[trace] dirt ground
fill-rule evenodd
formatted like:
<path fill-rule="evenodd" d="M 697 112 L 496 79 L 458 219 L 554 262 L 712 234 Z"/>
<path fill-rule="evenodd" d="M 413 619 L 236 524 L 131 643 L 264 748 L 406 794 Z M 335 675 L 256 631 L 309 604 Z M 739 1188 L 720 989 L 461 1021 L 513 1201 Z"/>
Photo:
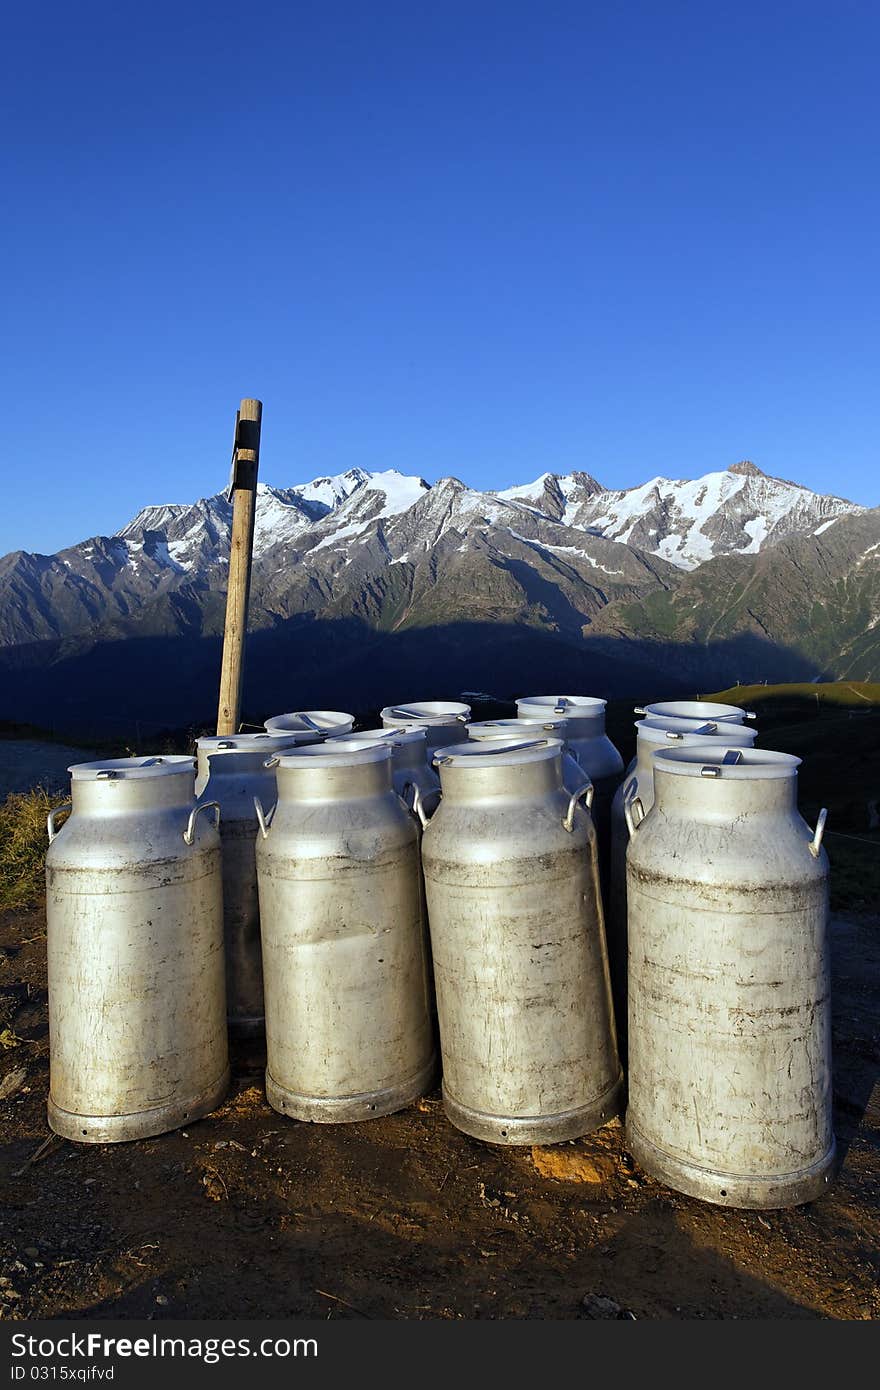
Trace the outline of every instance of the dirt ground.
<path fill-rule="evenodd" d="M 464 1137 L 445 1120 L 438 1091 L 398 1115 L 353 1126 L 317 1126 L 283 1119 L 264 1102 L 260 1053 L 235 1052 L 231 1095 L 220 1111 L 183 1131 L 127 1145 L 85 1146 L 47 1137 L 48 1037 L 44 915 L 37 911 L 0 914 L 0 1311 L 5 1318 L 107 1317 L 534 1318 L 876 1318 L 880 1312 L 880 1106 L 878 1022 L 880 1015 L 880 926 L 876 918 L 834 919 L 835 1117 L 842 1166 L 834 1185 L 818 1202 L 801 1208 L 762 1214 L 718 1209 L 678 1195 L 642 1175 L 624 1152 L 619 1122 L 605 1127 L 597 1137 L 547 1150 L 501 1149 Z"/>

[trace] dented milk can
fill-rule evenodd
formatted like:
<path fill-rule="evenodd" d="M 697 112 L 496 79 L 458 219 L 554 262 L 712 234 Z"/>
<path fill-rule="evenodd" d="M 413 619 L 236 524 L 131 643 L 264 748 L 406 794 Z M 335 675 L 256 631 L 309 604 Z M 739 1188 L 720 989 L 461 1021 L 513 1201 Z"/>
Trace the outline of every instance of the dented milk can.
<path fill-rule="evenodd" d="M 632 836 L 627 856 L 629 955 L 629 1102 L 626 1144 L 645 1171 L 679 1191 L 723 1206 L 776 1209 L 818 1198 L 831 1179 L 835 1150 L 831 1121 L 831 1056 L 828 930 L 828 861 L 822 847 L 824 810 L 813 833 L 796 810 L 798 758 L 782 753 L 713 745 L 658 752 L 654 757 L 654 805 L 644 818 L 638 796 L 625 803 Z"/>
<path fill-rule="evenodd" d="M 274 734 L 283 733 L 312 734 L 315 740 L 329 739 L 351 732 L 354 722 L 354 715 L 340 711 L 328 710 L 310 710 L 279 714 L 266 720 L 264 726 L 267 731 Z M 298 738 L 297 742 L 307 741 Z"/>
<path fill-rule="evenodd" d="M 426 701 L 389 706 L 381 710 L 382 726 L 399 728 L 424 727 L 426 734 L 428 751 L 432 752 L 435 748 L 467 740 L 467 726 L 471 712 L 470 706 L 459 702 L 437 701 Z"/>
<path fill-rule="evenodd" d="M 610 814 L 613 797 L 621 778 L 624 765 L 620 754 L 605 732 L 605 699 L 585 696 L 533 696 L 517 699 L 517 713 L 520 718 L 531 720 L 557 715 L 565 717 L 567 722 L 566 738 L 569 749 L 592 781 L 595 788 L 592 813 L 598 840 L 599 867 L 603 894 L 607 895 L 609 878 L 610 832 Z"/>
<path fill-rule="evenodd" d="M 220 839 L 215 824 L 217 803 L 194 804 L 194 765 L 192 757 L 126 758 L 76 765 L 71 768 L 72 813 L 60 830 L 56 830 L 57 808 L 48 818 L 50 844 L 46 859 L 50 1049 L 49 1125 L 57 1134 L 81 1142 L 105 1143 L 143 1138 L 167 1131 L 207 1114 L 221 1102 L 228 1087 Z"/>
<path fill-rule="evenodd" d="M 560 716 L 553 719 L 534 720 L 520 719 L 503 719 L 482 721 L 468 724 L 468 740 L 480 742 L 494 742 L 514 739 L 555 738 L 563 743 L 562 759 L 563 784 L 570 792 L 580 787 L 589 779 L 574 754 L 570 750 L 567 743 L 567 720 Z"/>
<path fill-rule="evenodd" d="M 428 760 L 426 729 L 422 727 L 399 728 L 383 727 L 344 735 L 331 740 L 333 750 L 384 744 L 392 749 L 392 782 L 395 790 L 415 814 L 419 802 L 428 814 L 432 814 L 440 798 L 440 783 L 438 774 Z"/>
<path fill-rule="evenodd" d="M 318 744 L 278 755 L 275 813 L 266 814 L 258 803 L 261 826 L 257 857 L 263 955 L 267 1048 L 266 1095 L 273 1108 L 294 1118 L 322 1122 L 358 1121 L 397 1111 L 432 1087 L 436 1066 L 429 1006 L 426 945 L 416 825 L 392 787 L 392 749 L 378 744 L 341 753 Z"/>
<path fill-rule="evenodd" d="M 283 734 L 251 733 L 226 736 L 205 736 L 197 739 L 197 771 L 195 791 L 199 802 L 216 802 L 220 808 L 220 833 L 222 856 L 227 1017 L 231 1031 L 240 1037 L 261 1036 L 264 1024 L 261 947 L 255 851 L 258 823 L 253 797 L 259 796 L 268 812 L 275 803 L 275 771 L 267 763 L 277 752 L 301 742 L 314 742 L 318 735 L 309 731 Z"/>
<path fill-rule="evenodd" d="M 611 867 L 609 889 L 606 899 L 606 926 L 613 993 L 621 1056 L 625 1061 L 627 1025 L 627 943 L 626 860 L 629 836 L 624 809 L 624 800 L 639 797 L 645 815 L 654 801 L 653 756 L 659 749 L 701 745 L 752 747 L 757 737 L 757 730 L 738 724 L 665 717 L 644 719 L 636 722 L 637 740 L 636 755 L 613 799 L 611 813 Z"/>
<path fill-rule="evenodd" d="M 448 747 L 437 754 L 443 799 L 424 831 L 422 848 L 441 1039 L 444 1105 L 449 1120 L 466 1133 L 498 1144 L 543 1144 L 572 1139 L 593 1130 L 618 1112 L 621 1078 L 613 1022 L 604 929 L 598 887 L 595 834 L 589 811 L 578 803 L 593 793 L 588 778 L 572 793 L 563 788 L 560 741 L 543 738 Z"/>

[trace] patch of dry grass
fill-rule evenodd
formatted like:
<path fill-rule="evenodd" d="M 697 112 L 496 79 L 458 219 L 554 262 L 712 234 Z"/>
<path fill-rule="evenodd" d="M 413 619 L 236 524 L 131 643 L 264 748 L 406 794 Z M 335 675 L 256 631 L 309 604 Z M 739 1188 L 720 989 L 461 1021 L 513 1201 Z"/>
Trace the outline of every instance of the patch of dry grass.
<path fill-rule="evenodd" d="M 30 906 L 41 898 L 44 889 L 44 869 L 48 839 L 46 821 L 49 811 L 66 800 L 65 795 L 52 793 L 40 786 L 23 793 L 11 793 L 0 807 L 0 908 L 14 908 Z"/>

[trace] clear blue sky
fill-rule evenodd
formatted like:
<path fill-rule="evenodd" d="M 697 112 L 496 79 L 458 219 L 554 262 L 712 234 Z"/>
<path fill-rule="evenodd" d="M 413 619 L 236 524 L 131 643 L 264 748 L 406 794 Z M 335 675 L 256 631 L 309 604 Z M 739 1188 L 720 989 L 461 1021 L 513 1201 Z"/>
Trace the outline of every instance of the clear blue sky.
<path fill-rule="evenodd" d="M 50 550 L 118 527 L 144 503 L 193 500 L 225 486 L 232 417 L 242 394 L 264 399 L 263 480 L 283 486 L 357 465 L 501 486 L 583 467 L 611 486 L 631 486 L 656 473 L 690 477 L 748 456 L 767 471 L 878 504 L 878 57 L 880 5 L 839 0 L 619 0 L 296 0 L 275 4 L 59 4 L 57 0 L 4 15 L 3 384 L 7 419 L 0 549 Z"/>

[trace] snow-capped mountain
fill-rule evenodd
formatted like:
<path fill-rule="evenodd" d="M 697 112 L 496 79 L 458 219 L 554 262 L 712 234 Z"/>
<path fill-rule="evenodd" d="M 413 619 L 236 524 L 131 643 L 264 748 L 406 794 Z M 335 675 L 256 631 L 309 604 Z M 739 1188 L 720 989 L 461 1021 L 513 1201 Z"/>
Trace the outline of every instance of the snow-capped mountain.
<path fill-rule="evenodd" d="M 356 648 L 372 634 L 432 633 L 433 647 L 416 646 L 417 658 L 433 653 L 442 677 L 467 658 L 466 684 L 491 682 L 496 671 L 490 653 L 511 634 L 532 633 L 596 660 L 601 649 L 601 679 L 609 690 L 625 684 L 620 663 L 644 663 L 643 638 L 651 643 L 651 663 L 673 660 L 655 644 L 675 639 L 679 672 L 692 659 L 698 671 L 708 644 L 752 632 L 775 650 L 782 671 L 833 669 L 871 679 L 880 632 L 880 513 L 763 474 L 752 464 L 740 464 L 693 481 L 656 478 L 629 490 L 609 490 L 588 473 L 544 474 L 532 483 L 484 493 L 450 477 L 433 484 L 392 470 L 372 473 L 359 469 L 286 488 L 259 485 L 249 627 L 268 652 L 292 624 L 333 625 Z M 16 552 L 0 559 L 0 710 L 5 692 L 26 688 L 28 709 L 42 698 L 40 682 L 10 674 L 113 645 L 123 671 L 142 641 L 188 641 L 185 659 L 195 658 L 198 638 L 214 641 L 222 630 L 231 506 L 223 493 L 194 503 L 147 506 L 113 537 L 94 537 L 50 557 Z M 328 661 L 327 641 L 315 639 L 310 669 L 322 670 Z M 378 669 L 373 658 L 358 659 L 353 679 L 362 684 Z M 457 634 L 452 654 L 438 655 L 437 633 Z M 389 699 L 417 697 L 416 689 L 389 691 Z M 79 681 L 94 680 L 95 657 Z M 299 643 L 284 669 L 302 659 Z M 801 595 L 797 605 L 786 602 L 787 591 Z"/>
<path fill-rule="evenodd" d="M 277 544 L 288 543 L 305 534 L 356 494 L 362 512 L 373 510 L 375 516 L 390 516 L 411 506 L 429 485 L 421 479 L 406 477 L 393 470 L 370 474 L 358 468 L 339 476 L 319 478 L 305 484 L 282 490 L 258 483 L 255 524 L 254 553 L 258 557 Z M 166 541 L 171 562 L 190 568 L 219 557 L 223 541 L 228 539 L 233 508 L 223 494 L 188 505 L 147 506 L 117 533 L 135 553 L 148 533 L 160 533 Z"/>
<path fill-rule="evenodd" d="M 606 490 L 587 474 L 577 473 L 562 478 L 546 473 L 533 484 L 504 491 L 499 496 L 517 500 L 576 529 L 591 531 L 635 547 L 689 570 L 720 554 L 752 554 L 793 534 L 809 534 L 843 513 L 864 510 L 841 498 L 816 494 L 802 486 L 765 475 L 752 462 L 742 462 L 726 470 L 710 473 L 694 481 L 654 478 L 639 487 L 621 491 Z"/>
<path fill-rule="evenodd" d="M 587 473 L 544 474 L 534 482 L 495 492 L 478 492 L 454 479 L 443 479 L 432 488 L 422 478 L 405 476 L 395 470 L 371 473 L 358 469 L 283 490 L 259 484 L 254 553 L 259 558 L 278 545 L 293 545 L 306 551 L 349 549 L 354 543 L 417 507 L 410 526 L 386 525 L 382 528 L 392 562 L 409 558 L 390 549 L 391 537 L 409 530 L 414 545 L 424 553 L 451 526 L 466 532 L 490 525 L 522 530 L 528 515 L 565 529 L 555 538 L 562 553 L 589 553 L 590 537 L 618 542 L 684 569 L 691 569 L 720 554 L 752 554 L 793 534 L 810 534 L 839 515 L 864 509 L 839 497 L 816 494 L 797 484 L 766 476 L 752 463 L 742 463 L 693 481 L 656 478 L 631 490 L 607 490 Z M 167 548 L 166 563 L 190 571 L 223 559 L 223 544 L 231 524 L 231 506 L 222 495 L 189 505 L 148 506 L 116 534 L 127 543 L 134 564 L 149 534 L 161 536 Z M 424 500 L 430 492 L 436 493 L 430 505 Z"/>

